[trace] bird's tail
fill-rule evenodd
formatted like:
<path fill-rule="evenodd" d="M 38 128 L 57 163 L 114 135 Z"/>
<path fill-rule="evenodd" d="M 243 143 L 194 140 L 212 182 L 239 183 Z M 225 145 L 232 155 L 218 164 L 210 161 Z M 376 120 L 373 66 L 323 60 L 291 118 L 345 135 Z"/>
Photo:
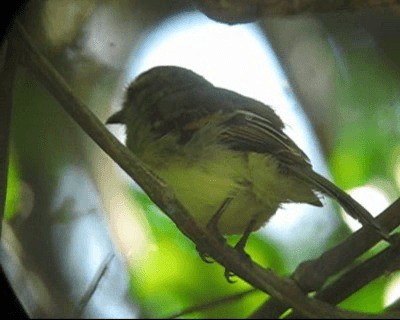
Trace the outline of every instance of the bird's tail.
<path fill-rule="evenodd" d="M 328 180 L 314 171 L 312 170 L 297 170 L 292 167 L 292 171 L 297 177 L 311 185 L 314 189 L 323 193 L 338 201 L 339 204 L 344 208 L 346 212 L 354 218 L 358 220 L 362 225 L 371 227 L 377 231 L 384 240 L 389 241 L 389 234 L 374 218 L 367 210 L 349 195 L 342 190 L 333 183 Z"/>

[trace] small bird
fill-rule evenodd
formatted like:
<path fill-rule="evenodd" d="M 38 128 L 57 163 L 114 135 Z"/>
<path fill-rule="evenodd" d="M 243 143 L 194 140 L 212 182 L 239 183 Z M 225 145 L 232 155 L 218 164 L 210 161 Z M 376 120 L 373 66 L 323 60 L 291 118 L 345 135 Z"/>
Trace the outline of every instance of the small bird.
<path fill-rule="evenodd" d="M 122 109 L 107 120 L 107 124 L 122 124 L 126 126 L 126 146 L 171 187 L 179 200 L 199 225 L 205 227 L 219 235 L 242 234 L 236 248 L 243 252 L 248 236 L 265 224 L 283 203 L 305 203 L 321 207 L 320 194 L 326 195 L 334 199 L 353 217 L 357 219 L 365 226 L 372 228 L 387 240 L 389 235 L 360 204 L 334 184 L 314 171 L 308 157 L 284 132 L 284 124 L 275 112 L 267 105 L 229 90 L 216 87 L 199 75 L 187 69 L 174 66 L 157 66 L 139 75 L 128 87 Z"/>

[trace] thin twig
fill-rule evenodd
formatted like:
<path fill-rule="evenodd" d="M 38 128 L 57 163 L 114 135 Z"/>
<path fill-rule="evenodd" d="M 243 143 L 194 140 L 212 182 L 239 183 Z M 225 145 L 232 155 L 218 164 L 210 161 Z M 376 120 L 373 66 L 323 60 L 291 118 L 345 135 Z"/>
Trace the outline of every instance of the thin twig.
<path fill-rule="evenodd" d="M 67 83 L 35 46 L 20 23 L 16 23 L 14 33 L 19 40 L 20 48 L 24 56 L 22 61 L 34 76 L 35 75 L 66 111 L 94 141 L 101 148 L 142 187 L 156 205 L 163 209 L 166 214 L 170 217 L 182 232 L 188 237 L 201 249 L 206 252 L 216 261 L 255 287 L 300 311 L 303 316 L 316 318 L 339 317 L 343 318 L 368 317 L 369 315 L 361 313 L 346 311 L 305 296 L 293 280 L 279 277 L 271 270 L 263 268 L 249 259 L 245 259 L 233 248 L 222 242 L 210 232 L 199 227 L 194 220 L 163 182 L 151 173 L 141 161 L 135 156 L 113 136 L 108 132 L 104 126 L 97 118 L 80 100 L 75 97 Z"/>
<path fill-rule="evenodd" d="M 168 319 L 175 319 L 175 318 L 187 315 L 191 313 L 204 311 L 226 304 L 231 303 L 244 297 L 252 293 L 254 293 L 258 291 L 257 289 L 251 288 L 251 289 L 238 293 L 220 298 L 201 304 L 194 306 L 192 306 L 178 313 L 172 315 L 168 317 L 165 318 Z"/>
<path fill-rule="evenodd" d="M 314 291 L 319 289 L 328 277 L 338 272 L 347 266 L 353 261 L 374 246 L 380 239 L 379 235 L 369 229 L 363 228 L 348 237 L 348 239 L 331 249 L 322 254 L 319 258 L 302 263 L 299 266 L 292 277 L 301 287 L 308 291 Z M 400 198 L 376 218 L 378 222 L 385 229 L 391 231 L 400 225 Z M 314 274 L 314 277 L 309 276 Z"/>
<path fill-rule="evenodd" d="M 335 305 L 346 299 L 372 281 L 385 274 L 389 274 L 399 268 L 400 258 L 400 240 L 399 242 L 400 235 L 397 236 L 397 244 L 391 246 L 374 256 L 361 263 L 341 276 L 341 277 L 318 292 L 314 297 L 315 298 L 329 303 Z M 300 314 L 294 312 L 287 318 L 298 318 Z"/>
<path fill-rule="evenodd" d="M 332 304 L 336 304 L 344 300 L 370 282 L 383 275 L 393 272 L 397 267 L 400 261 L 400 243 L 398 240 L 398 243 L 389 247 L 372 257 L 361 263 L 357 266 L 347 272 L 334 282 L 320 290 L 315 296 L 315 298 L 328 302 Z"/>
<path fill-rule="evenodd" d="M 82 297 L 76 309 L 75 313 L 78 318 L 82 315 L 82 313 L 92 297 L 95 292 L 96 291 L 101 280 L 104 276 L 108 268 L 110 263 L 114 257 L 114 253 L 109 253 L 105 258 L 102 263 L 99 267 L 98 270 L 89 286 L 86 291 L 84 295 Z"/>

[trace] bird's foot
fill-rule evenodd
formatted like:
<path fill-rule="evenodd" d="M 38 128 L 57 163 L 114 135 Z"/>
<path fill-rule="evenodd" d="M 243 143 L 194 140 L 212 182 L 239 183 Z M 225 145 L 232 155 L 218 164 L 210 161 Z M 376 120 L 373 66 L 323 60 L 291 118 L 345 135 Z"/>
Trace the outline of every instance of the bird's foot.
<path fill-rule="evenodd" d="M 250 257 L 244 250 L 249 237 L 256 221 L 252 220 L 247 227 L 243 235 L 240 239 L 236 244 L 234 248 L 238 253 L 243 261 L 250 261 Z M 232 280 L 232 279 L 235 275 L 231 270 L 225 269 L 224 275 L 226 279 L 229 283 L 233 283 L 237 281 Z"/>

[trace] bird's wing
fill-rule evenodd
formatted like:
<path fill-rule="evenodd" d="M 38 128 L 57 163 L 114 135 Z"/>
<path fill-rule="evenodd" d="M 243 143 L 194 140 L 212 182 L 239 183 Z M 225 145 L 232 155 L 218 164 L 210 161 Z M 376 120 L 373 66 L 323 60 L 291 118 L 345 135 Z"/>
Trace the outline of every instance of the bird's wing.
<path fill-rule="evenodd" d="M 236 150 L 269 154 L 273 156 L 283 163 L 290 165 L 298 165 L 311 166 L 309 159 L 301 149 L 283 132 L 282 127 L 274 123 L 274 119 L 267 118 L 259 113 L 252 110 L 240 110 L 233 111 L 229 119 L 222 123 L 223 130 L 221 136 L 221 142 L 227 144 L 232 148 Z M 267 105 L 263 107 L 269 108 Z"/>
<path fill-rule="evenodd" d="M 220 127 L 218 142 L 235 150 L 268 154 L 275 157 L 281 162 L 290 165 L 297 165 L 311 167 L 309 159 L 283 131 L 284 124 L 275 112 L 268 106 L 258 101 L 241 95 L 229 90 L 209 86 L 206 90 L 200 87 L 175 93 L 164 98 L 162 103 L 156 104 L 152 111 L 154 115 L 154 130 L 160 136 L 172 131 L 178 134 L 182 143 L 190 140 L 192 136 L 212 123 Z"/>

